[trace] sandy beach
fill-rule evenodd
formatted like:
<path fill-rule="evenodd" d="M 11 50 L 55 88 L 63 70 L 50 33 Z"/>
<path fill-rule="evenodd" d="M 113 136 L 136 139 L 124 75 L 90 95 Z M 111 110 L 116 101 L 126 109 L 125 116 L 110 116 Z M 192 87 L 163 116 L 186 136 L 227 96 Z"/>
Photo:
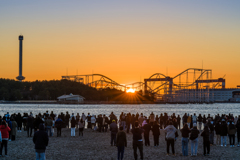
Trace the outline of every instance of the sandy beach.
<path fill-rule="evenodd" d="M 61 138 L 56 136 L 56 130 L 55 128 L 54 136 L 49 138 L 49 144 L 46 150 L 46 159 L 51 160 L 104 160 L 117 160 L 117 148 L 110 145 L 110 132 L 105 133 L 93 132 L 92 130 L 86 129 L 84 131 L 84 136 L 79 138 L 78 134 L 78 130 L 76 128 L 76 137 L 70 137 L 70 129 L 63 129 Z M 150 145 L 152 146 L 146 147 L 144 145 L 144 159 L 148 160 L 165 159 L 165 160 L 172 159 L 190 159 L 201 160 L 199 159 L 235 160 L 239 159 L 240 155 L 240 147 L 229 148 L 229 144 L 227 147 L 211 146 L 210 156 L 203 156 L 203 152 L 202 137 L 199 138 L 199 142 L 198 153 L 197 157 L 190 157 L 190 142 L 189 145 L 189 156 L 184 158 L 181 154 L 181 133 L 179 136 L 175 144 L 175 148 L 176 156 L 166 156 L 166 144 L 163 131 L 161 131 L 160 142 L 160 147 L 153 147 L 153 138 L 150 131 Z M 18 159 L 27 160 L 31 160 L 35 159 L 35 152 L 34 145 L 32 141 L 32 137 L 27 137 L 26 131 L 21 132 L 17 132 L 16 140 L 8 143 L 8 157 L 1 157 L 0 159 L 6 159 L 13 160 Z M 130 132 L 127 136 L 128 145 L 125 149 L 124 159 L 129 160 L 133 160 L 132 138 L 132 134 Z"/>

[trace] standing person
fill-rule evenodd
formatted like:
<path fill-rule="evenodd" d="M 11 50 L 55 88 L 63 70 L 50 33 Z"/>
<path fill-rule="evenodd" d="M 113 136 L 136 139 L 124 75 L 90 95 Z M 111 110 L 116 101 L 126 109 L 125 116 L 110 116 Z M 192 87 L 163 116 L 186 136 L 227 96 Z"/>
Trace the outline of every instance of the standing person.
<path fill-rule="evenodd" d="M 206 119 L 205 115 L 203 115 L 203 119 L 202 120 L 204 127 L 206 126 Z"/>
<path fill-rule="evenodd" d="M 135 126 L 136 125 L 134 125 L 136 121 L 136 118 L 134 114 L 132 114 L 131 119 L 132 130 Z"/>
<path fill-rule="evenodd" d="M 116 144 L 116 145 L 118 149 L 118 160 L 123 160 L 124 154 L 124 150 L 126 146 L 127 148 L 127 141 L 126 134 L 123 130 L 123 126 L 122 125 L 119 129 L 121 130 L 117 133 Z"/>
<path fill-rule="evenodd" d="M 163 125 L 164 119 L 162 112 L 160 115 L 160 129 L 163 129 Z"/>
<path fill-rule="evenodd" d="M 195 122 L 193 125 L 193 129 L 192 127 L 190 135 L 191 145 L 191 156 L 197 156 L 198 142 L 198 136 L 200 132 L 199 131 L 197 128 L 197 124 Z M 194 146 L 195 148 L 195 152 L 193 152 Z"/>
<path fill-rule="evenodd" d="M 79 129 L 79 137 L 80 135 L 81 133 L 83 137 L 84 122 L 83 119 L 80 119 L 78 123 Z"/>
<path fill-rule="evenodd" d="M 12 124 L 11 137 L 12 135 L 12 141 L 14 141 L 16 137 L 17 129 L 17 122 L 13 119 L 15 118 L 11 118 Z"/>
<path fill-rule="evenodd" d="M 84 123 L 84 129 L 85 127 L 86 116 L 83 112 L 81 117 Z"/>
<path fill-rule="evenodd" d="M 49 115 L 45 121 L 45 125 L 47 133 L 48 134 L 49 133 L 50 138 L 52 135 L 52 131 L 53 121 L 52 121 L 50 116 Z"/>
<path fill-rule="evenodd" d="M 193 125 L 195 122 L 197 125 L 197 117 L 195 112 L 194 115 L 192 117 L 192 121 Z"/>
<path fill-rule="evenodd" d="M 91 118 L 91 127 L 94 127 L 91 129 L 95 130 L 96 123 L 96 119 L 95 115 L 92 115 Z"/>
<path fill-rule="evenodd" d="M 182 138 L 182 152 L 183 156 L 188 156 L 188 142 L 189 134 L 191 131 L 186 123 L 182 129 L 181 128 Z"/>
<path fill-rule="evenodd" d="M 77 113 L 76 118 L 76 128 L 78 128 L 78 122 L 80 121 L 80 117 L 79 113 Z"/>
<path fill-rule="evenodd" d="M 89 112 L 86 118 L 88 123 L 87 128 L 91 128 L 92 130 L 91 120 L 91 116 Z"/>
<path fill-rule="evenodd" d="M 152 131 L 153 133 L 154 140 L 154 144 L 155 148 L 157 146 L 159 146 L 159 142 L 160 130 L 160 126 L 159 126 L 157 121 L 155 121 L 153 125 Z"/>
<path fill-rule="evenodd" d="M 144 130 L 144 134 L 145 146 L 150 146 L 149 133 L 151 129 L 151 125 L 149 124 L 149 120 L 144 120 L 142 125 Z"/>
<path fill-rule="evenodd" d="M 11 138 L 12 134 L 11 136 L 12 128 L 12 121 L 11 121 L 9 116 L 8 118 L 7 116 L 6 121 L 10 129 L 9 134 L 9 141 L 11 141 Z"/>
<path fill-rule="evenodd" d="M 204 156 L 206 156 L 207 154 L 207 157 L 210 153 L 210 146 L 209 135 L 210 135 L 209 131 L 208 126 L 205 126 L 203 132 L 202 131 L 201 135 L 203 138 L 203 144 Z M 206 155 L 206 151 L 207 149 L 207 153 Z"/>
<path fill-rule="evenodd" d="M 237 132 L 238 146 L 239 148 L 240 146 L 240 117 L 239 115 L 238 120 L 236 124 Z"/>
<path fill-rule="evenodd" d="M 44 130 L 44 126 L 45 125 L 41 124 L 39 126 L 39 131 L 35 132 L 33 138 L 33 143 L 35 144 L 36 156 L 36 160 L 45 160 L 46 158 L 45 154 L 46 146 L 48 146 L 48 142 L 49 140 L 48 135 Z"/>
<path fill-rule="evenodd" d="M 69 128 L 69 124 L 70 114 L 67 112 L 69 111 L 66 112 L 65 121 L 66 127 Z"/>
<path fill-rule="evenodd" d="M 121 125 L 123 126 L 123 130 L 125 130 L 126 124 L 126 117 L 125 113 L 122 113 L 121 120 Z"/>
<path fill-rule="evenodd" d="M 71 119 L 71 136 L 74 136 L 75 138 L 75 131 L 76 121 L 74 115 Z"/>
<path fill-rule="evenodd" d="M 189 128 L 192 126 L 190 126 L 192 122 L 192 118 L 191 115 L 190 117 L 188 113 L 187 123 Z"/>
<path fill-rule="evenodd" d="M 197 119 L 198 122 L 198 126 L 199 130 L 202 130 L 202 123 L 203 119 L 201 115 L 200 113 Z"/>
<path fill-rule="evenodd" d="M 55 122 L 55 126 L 57 129 L 57 137 L 61 136 L 61 129 L 63 125 L 63 120 L 62 120 L 60 115 L 59 115 L 57 120 Z"/>
<path fill-rule="evenodd" d="M 115 145 L 114 146 L 117 144 L 116 143 L 116 135 L 118 131 L 118 127 L 115 120 L 112 120 L 112 123 L 110 124 L 111 138 L 111 146 Z"/>
<path fill-rule="evenodd" d="M 129 133 L 131 122 L 131 115 L 132 114 L 128 113 L 126 118 L 127 132 L 128 133 Z"/>
<path fill-rule="evenodd" d="M 214 127 L 213 122 L 210 117 L 208 120 L 207 126 L 209 127 L 210 135 L 210 145 L 213 145 L 214 143 Z"/>
<path fill-rule="evenodd" d="M 21 132 L 22 128 L 22 117 L 20 113 L 18 113 L 15 120 L 16 120 L 18 128 L 18 132 Z"/>
<path fill-rule="evenodd" d="M 235 143 L 235 140 L 236 128 L 234 124 L 234 122 L 230 122 L 229 126 L 228 127 L 228 132 L 230 144 L 230 147 L 234 147 Z"/>
<path fill-rule="evenodd" d="M 27 120 L 27 128 L 26 126 L 27 130 L 27 136 L 29 137 L 30 136 L 31 137 L 32 136 L 33 122 L 34 120 L 31 114 L 30 114 L 27 119 L 26 122 Z M 30 130 L 30 135 L 29 133 Z"/>
<path fill-rule="evenodd" d="M 164 130 L 166 134 L 167 148 L 167 157 L 169 154 L 169 148 L 171 144 L 172 150 L 172 154 L 175 156 L 174 144 L 176 136 L 175 137 L 177 130 L 173 125 L 171 121 L 170 120 L 169 124 Z"/>
<path fill-rule="evenodd" d="M 7 125 L 6 121 L 2 121 L 1 125 L 0 126 L 0 131 L 2 135 L 2 140 L 0 152 L 0 156 L 2 156 L 2 154 L 3 146 L 5 149 L 5 155 L 7 158 L 7 146 L 9 138 L 9 132 L 12 130 L 8 127 L 8 123 Z"/>
<path fill-rule="evenodd" d="M 221 121 L 217 121 L 215 126 L 216 140 L 216 145 L 218 145 L 218 147 L 221 143 Z"/>
<path fill-rule="evenodd" d="M 152 127 L 153 125 L 153 124 L 155 120 L 155 115 L 152 113 L 154 112 L 152 112 L 149 117 L 149 122 Z"/>
<path fill-rule="evenodd" d="M 139 123 L 136 121 L 134 124 L 135 126 L 131 131 L 133 135 L 133 144 L 134 156 L 135 160 L 139 159 L 136 157 L 138 157 L 137 152 L 137 148 L 139 149 L 140 153 L 140 159 L 143 160 L 143 142 L 142 137 L 143 129 L 140 129 L 139 127 Z"/>
<path fill-rule="evenodd" d="M 175 129 L 180 129 L 180 125 L 181 119 L 180 115 L 178 115 L 177 120 L 178 127 Z"/>
<path fill-rule="evenodd" d="M 103 132 L 107 132 L 108 126 L 108 117 L 105 116 L 105 113 L 103 116 L 102 126 L 104 126 L 102 128 Z"/>
<path fill-rule="evenodd" d="M 142 125 L 142 124 L 144 120 L 143 114 L 141 113 L 140 117 L 138 119 L 139 124 Z"/>
<path fill-rule="evenodd" d="M 225 119 L 222 119 L 221 128 L 221 134 L 220 132 L 221 138 L 221 146 L 223 146 L 223 144 L 226 148 L 227 144 L 226 139 L 227 139 L 228 127 L 225 121 Z"/>

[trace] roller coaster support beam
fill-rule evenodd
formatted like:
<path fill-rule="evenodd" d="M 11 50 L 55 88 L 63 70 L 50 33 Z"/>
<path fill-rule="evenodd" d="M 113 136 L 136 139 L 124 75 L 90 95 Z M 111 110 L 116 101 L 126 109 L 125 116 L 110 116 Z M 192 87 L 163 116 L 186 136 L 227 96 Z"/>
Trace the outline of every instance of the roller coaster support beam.
<path fill-rule="evenodd" d="M 226 83 L 225 85 L 225 79 L 221 78 L 217 79 L 213 79 L 207 80 L 198 80 L 194 81 L 196 82 L 196 89 L 198 89 L 198 83 L 211 83 L 215 82 L 220 83 L 218 82 L 222 83 L 222 89 L 226 89 L 225 88 Z"/>
<path fill-rule="evenodd" d="M 173 80 L 174 79 L 170 77 L 167 77 L 163 78 L 156 78 L 144 79 L 144 92 L 148 91 L 147 90 L 147 82 L 152 81 L 168 81 L 169 83 L 169 94 L 173 93 L 172 92 Z"/>

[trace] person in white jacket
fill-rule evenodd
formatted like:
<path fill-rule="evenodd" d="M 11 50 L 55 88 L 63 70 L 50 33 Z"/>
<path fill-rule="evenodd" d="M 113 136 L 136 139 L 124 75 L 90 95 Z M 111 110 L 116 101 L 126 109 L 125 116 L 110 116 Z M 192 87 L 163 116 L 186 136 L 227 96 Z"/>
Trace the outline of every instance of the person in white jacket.
<path fill-rule="evenodd" d="M 172 122 L 169 122 L 169 124 L 164 130 L 166 134 L 167 148 L 167 155 L 169 155 L 169 148 L 171 144 L 172 149 L 172 153 L 175 157 L 175 154 L 174 146 L 176 135 L 177 129 L 173 126 Z"/>
<path fill-rule="evenodd" d="M 92 115 L 91 119 L 91 123 L 93 128 L 92 128 L 93 130 L 96 125 L 96 119 L 95 115 Z"/>

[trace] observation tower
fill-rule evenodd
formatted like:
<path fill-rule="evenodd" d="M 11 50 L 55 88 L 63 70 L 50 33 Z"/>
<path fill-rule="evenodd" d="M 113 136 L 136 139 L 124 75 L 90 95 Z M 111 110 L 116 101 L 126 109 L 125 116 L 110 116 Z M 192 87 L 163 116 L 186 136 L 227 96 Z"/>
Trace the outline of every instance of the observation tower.
<path fill-rule="evenodd" d="M 20 82 L 26 78 L 22 76 L 22 47 L 23 35 L 19 35 L 19 76 L 15 78 L 18 80 L 20 81 L 18 82 Z"/>

